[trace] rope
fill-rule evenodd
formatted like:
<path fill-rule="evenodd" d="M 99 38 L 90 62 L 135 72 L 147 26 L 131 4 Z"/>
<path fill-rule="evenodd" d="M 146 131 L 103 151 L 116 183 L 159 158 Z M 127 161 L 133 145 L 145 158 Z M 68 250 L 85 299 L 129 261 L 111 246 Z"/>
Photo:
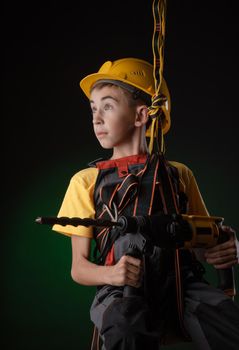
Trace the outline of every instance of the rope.
<path fill-rule="evenodd" d="M 166 8 L 166 0 L 153 0 L 152 11 L 153 9 L 154 29 L 152 41 L 154 68 L 155 93 L 152 98 L 152 103 L 149 109 L 149 115 L 152 119 L 149 149 L 150 155 L 154 150 L 155 142 L 157 147 L 157 150 L 162 156 L 165 152 L 165 148 L 163 132 L 162 118 L 165 116 L 162 108 L 167 98 L 160 92 L 163 79 L 164 52 L 165 34 Z M 182 331 L 187 339 L 188 335 L 184 328 L 182 320 L 183 318 L 183 311 L 181 281 L 179 254 L 178 250 L 176 250 L 175 261 L 176 289 L 178 297 L 177 300 L 179 320 Z M 172 190 L 171 192 L 174 197 L 174 193 Z M 176 211 L 177 207 L 175 207 Z"/>
<path fill-rule="evenodd" d="M 149 149 L 150 155 L 153 151 L 154 147 L 154 140 L 156 140 L 157 150 L 161 153 L 165 152 L 164 140 L 163 136 L 162 123 L 163 112 L 162 107 L 166 100 L 165 96 L 160 92 L 163 76 L 164 51 L 165 35 L 166 8 L 166 0 L 153 0 L 152 8 L 154 21 L 154 29 L 152 41 L 153 56 L 154 66 L 154 71 L 155 93 L 152 98 L 152 103 L 149 109 L 148 113 L 152 120 L 151 129 L 150 141 L 149 145 Z"/>

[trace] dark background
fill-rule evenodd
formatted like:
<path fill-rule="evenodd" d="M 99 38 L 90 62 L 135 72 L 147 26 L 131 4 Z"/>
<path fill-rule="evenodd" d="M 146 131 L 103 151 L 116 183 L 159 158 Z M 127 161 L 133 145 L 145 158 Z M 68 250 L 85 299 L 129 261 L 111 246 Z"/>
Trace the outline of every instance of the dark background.
<path fill-rule="evenodd" d="M 153 31 L 152 1 L 133 1 L 75 2 L 5 2 L 2 11 L 2 43 L 4 48 L 2 121 L 3 159 L 3 194 L 1 256 L 3 269 L 2 298 L 2 349 L 36 350 L 46 348 L 57 350 L 89 349 L 93 327 L 89 319 L 89 308 L 95 288 L 80 286 L 73 282 L 70 277 L 71 255 L 70 239 L 54 232 L 48 227 L 37 225 L 34 221 L 36 216 L 56 216 L 71 176 L 77 171 L 87 166 L 88 162 L 105 154 L 94 137 L 92 130 L 88 102 L 78 86 L 79 80 L 98 69 L 107 60 L 113 60 L 125 57 L 136 57 L 153 61 L 151 42 Z M 167 11 L 164 75 L 170 89 L 172 102 L 172 127 L 166 138 L 166 154 L 168 158 L 187 164 L 193 171 L 211 215 L 224 216 L 226 224 L 238 229 L 238 111 L 237 107 L 238 97 L 238 25 L 236 1 L 169 1 Z M 216 275 L 212 268 L 207 267 L 207 274 L 212 283 L 216 283 Z M 180 345 L 171 349 L 193 349 L 192 345 Z"/>

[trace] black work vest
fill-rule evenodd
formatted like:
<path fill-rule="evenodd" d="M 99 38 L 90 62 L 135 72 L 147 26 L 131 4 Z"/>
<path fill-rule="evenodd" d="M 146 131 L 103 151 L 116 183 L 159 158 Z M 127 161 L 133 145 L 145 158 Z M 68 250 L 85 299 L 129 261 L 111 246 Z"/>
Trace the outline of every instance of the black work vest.
<path fill-rule="evenodd" d="M 177 168 L 168 163 L 165 159 L 156 154 L 150 155 L 146 155 L 132 156 L 114 160 L 92 162 L 90 166 L 96 166 L 99 170 L 95 185 L 94 196 L 94 202 L 96 213 L 96 218 L 111 219 L 109 213 L 104 207 L 107 205 L 110 211 L 114 212 L 114 205 L 117 207 L 118 215 L 133 216 L 174 213 L 180 213 L 185 212 L 186 208 L 185 196 L 183 197 L 179 190 L 179 178 Z M 108 250 L 107 264 L 113 263 L 113 253 L 110 249 L 113 244 L 111 237 L 112 230 L 108 228 L 102 228 L 94 227 L 94 237 L 98 251 L 101 253 L 104 248 Z M 105 264 L 105 261 L 100 262 Z"/>

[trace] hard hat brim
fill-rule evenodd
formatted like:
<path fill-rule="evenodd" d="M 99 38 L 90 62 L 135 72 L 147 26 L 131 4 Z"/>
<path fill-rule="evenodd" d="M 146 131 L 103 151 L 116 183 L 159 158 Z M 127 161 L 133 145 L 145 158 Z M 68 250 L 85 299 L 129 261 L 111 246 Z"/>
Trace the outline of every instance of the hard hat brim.
<path fill-rule="evenodd" d="M 88 98 L 90 97 L 90 93 L 93 86 L 97 81 L 106 79 L 109 80 L 120 81 L 131 86 L 133 86 L 138 90 L 139 88 L 138 85 L 128 81 L 127 79 L 120 78 L 119 76 L 111 74 L 94 73 L 92 74 L 91 74 L 82 79 L 79 84 L 82 90 Z M 147 94 L 151 96 L 153 95 L 153 93 L 149 93 L 146 89 L 140 88 L 140 90 L 144 91 Z"/>

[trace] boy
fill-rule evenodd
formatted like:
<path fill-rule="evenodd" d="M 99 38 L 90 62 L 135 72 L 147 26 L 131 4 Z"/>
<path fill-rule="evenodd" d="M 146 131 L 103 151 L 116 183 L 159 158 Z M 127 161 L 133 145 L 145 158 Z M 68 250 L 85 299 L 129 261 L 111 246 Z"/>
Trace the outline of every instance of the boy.
<path fill-rule="evenodd" d="M 201 250 L 187 250 L 175 253 L 175 249 L 165 248 L 153 245 L 144 257 L 126 255 L 130 244 L 137 245 L 136 235 L 129 233 L 117 237 L 117 230 L 106 228 L 79 227 L 54 225 L 53 230 L 71 236 L 72 246 L 72 268 L 71 272 L 73 280 L 82 285 L 97 286 L 98 290 L 91 308 L 91 318 L 99 334 L 103 350 L 130 349 L 158 349 L 160 345 L 178 337 L 184 332 L 184 339 L 192 339 L 199 349 L 235 349 L 235 344 L 239 341 L 238 326 L 238 307 L 221 291 L 210 286 L 204 281 L 202 267 L 196 257 L 202 257 L 219 269 L 229 268 L 238 262 L 235 235 L 230 228 L 224 228 L 231 236 L 230 241 L 209 249 L 205 253 Z M 90 101 L 94 132 L 101 146 L 106 149 L 112 149 L 112 155 L 110 159 L 92 163 L 90 167 L 79 172 L 72 177 L 60 210 L 58 216 L 111 219 L 119 215 L 142 215 L 171 214 L 172 198 L 179 211 L 189 214 L 209 216 L 191 169 L 180 163 L 165 161 L 166 176 L 172 186 L 170 196 L 162 172 L 164 160 L 158 153 L 149 154 L 146 138 L 146 128 L 150 128 L 149 109 L 154 90 L 153 66 L 145 61 L 133 58 L 126 58 L 112 62 L 108 61 L 103 64 L 98 72 L 87 76 L 80 81 L 80 86 Z M 170 126 L 170 99 L 166 84 L 163 80 L 162 93 L 166 98 L 163 107 L 162 132 L 166 133 Z M 90 261 L 91 239 L 95 238 L 100 257 L 97 264 Z M 137 288 L 139 294 L 133 298 L 123 298 L 125 285 Z M 208 321 L 207 316 L 214 324 L 219 311 L 222 328 L 214 329 Z M 220 336 L 227 326 L 229 330 L 225 337 Z M 179 265 L 179 274 L 174 266 L 175 260 Z M 174 175 L 176 171 L 178 182 L 175 186 Z M 183 192 L 183 201 L 176 202 Z M 183 291 L 184 295 L 178 295 Z"/>

